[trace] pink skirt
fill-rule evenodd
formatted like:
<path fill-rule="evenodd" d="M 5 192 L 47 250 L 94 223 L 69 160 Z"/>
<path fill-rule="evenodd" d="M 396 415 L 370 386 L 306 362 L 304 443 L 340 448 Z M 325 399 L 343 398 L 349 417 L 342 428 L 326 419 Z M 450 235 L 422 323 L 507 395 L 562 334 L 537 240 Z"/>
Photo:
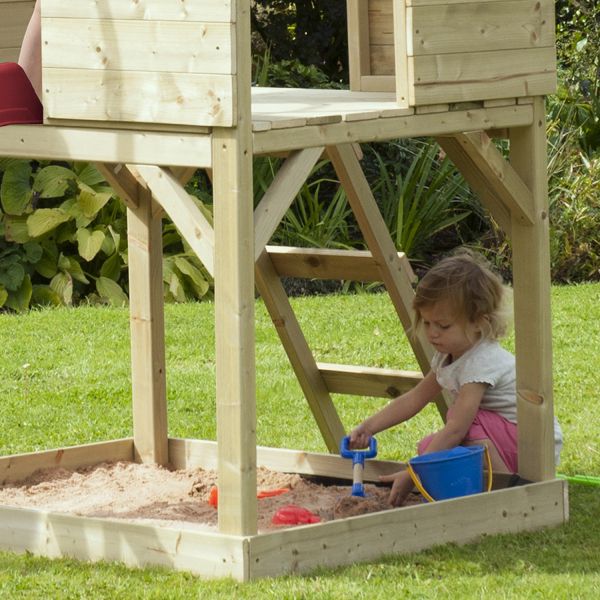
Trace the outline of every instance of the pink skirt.
<path fill-rule="evenodd" d="M 489 439 L 495 447 L 503 461 L 509 470 L 514 473 L 518 473 L 517 434 L 517 425 L 509 421 L 497 413 L 481 409 L 477 413 L 462 443 L 471 442 L 487 439 Z M 418 444 L 417 450 L 419 455 L 423 454 L 426 450 L 435 434 L 430 434 L 421 440 Z"/>

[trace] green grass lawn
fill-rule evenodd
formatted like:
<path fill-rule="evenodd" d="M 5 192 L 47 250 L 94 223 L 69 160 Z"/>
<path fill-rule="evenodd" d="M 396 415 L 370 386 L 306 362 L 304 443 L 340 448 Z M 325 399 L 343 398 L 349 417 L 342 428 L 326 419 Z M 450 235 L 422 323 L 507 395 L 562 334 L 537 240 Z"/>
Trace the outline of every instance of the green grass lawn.
<path fill-rule="evenodd" d="M 439 547 L 425 552 L 296 577 L 239 584 L 232 581 L 204 581 L 193 576 L 156 569 L 133 570 L 114 564 L 90 564 L 0 553 L 0 598 L 535 598 L 596 598 L 600 596 L 600 487 L 570 485 L 571 521 L 563 527 L 532 533 L 491 537 L 471 545 Z M 125 309 L 80 308 L 33 312 L 23 316 L 0 314 L 0 455 L 10 454 L 131 436 L 130 378 L 128 315 Z M 595 356 L 600 336 L 600 284 L 553 288 L 555 407 L 566 437 L 559 472 L 569 475 L 580 474 L 600 476 L 600 403 L 600 360 Z M 382 294 L 300 298 L 293 302 L 310 345 L 320 361 L 412 369 L 417 368 L 388 298 Z M 207 303 L 167 306 L 166 319 L 169 432 L 172 437 L 215 438 L 213 306 Z M 326 449 L 262 304 L 257 303 L 257 432 L 258 444 L 315 451 Z M 415 441 L 440 424 L 433 406 L 409 423 L 378 436 L 380 457 L 405 460 L 415 454 Z M 338 396 L 334 399 L 347 429 L 383 404 L 384 400 Z M 507 348 L 513 349 L 513 338 L 506 339 Z"/>

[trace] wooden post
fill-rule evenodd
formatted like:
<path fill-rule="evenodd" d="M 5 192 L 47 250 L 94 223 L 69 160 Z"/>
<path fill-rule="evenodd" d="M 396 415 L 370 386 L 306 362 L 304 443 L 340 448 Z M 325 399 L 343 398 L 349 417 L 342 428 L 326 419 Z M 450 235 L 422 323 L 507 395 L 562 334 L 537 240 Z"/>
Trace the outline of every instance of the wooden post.
<path fill-rule="evenodd" d="M 524 478 L 535 481 L 553 478 L 555 473 L 553 419 L 550 286 L 549 228 L 547 191 L 546 126 L 543 96 L 534 99 L 534 120 L 530 127 L 510 129 L 510 162 L 532 193 L 534 224 L 529 226 L 513 216 L 512 223 L 513 266 L 518 412 L 519 473 Z"/>
<path fill-rule="evenodd" d="M 252 187 L 251 90 L 250 65 L 250 0 L 237 0 L 233 9 L 237 32 L 236 50 L 237 56 L 237 93 L 234 97 L 236 101 L 237 128 L 216 128 L 213 133 L 213 191 L 214 195 L 216 374 L 219 510 L 219 532 L 240 535 L 251 535 L 257 532 L 256 466 L 256 430 L 254 307 L 254 231 Z"/>
<path fill-rule="evenodd" d="M 168 464 L 168 444 L 164 339 L 164 316 L 162 270 L 162 246 L 161 209 L 154 201 L 149 191 L 140 186 L 138 196 L 139 205 L 135 207 L 130 203 L 127 210 L 131 345 L 134 447 L 135 461 L 155 463 L 163 465 Z"/>

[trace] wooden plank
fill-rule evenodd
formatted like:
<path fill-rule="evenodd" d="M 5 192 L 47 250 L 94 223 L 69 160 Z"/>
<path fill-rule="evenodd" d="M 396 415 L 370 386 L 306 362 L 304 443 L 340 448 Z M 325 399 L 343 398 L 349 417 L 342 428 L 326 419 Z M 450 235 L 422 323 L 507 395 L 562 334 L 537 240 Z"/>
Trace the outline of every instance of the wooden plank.
<path fill-rule="evenodd" d="M 547 182 L 547 159 L 544 98 L 536 98 L 534 105 L 534 123 L 529 127 L 510 130 L 510 163 L 530 189 L 533 197 L 535 220 L 533 226 L 525 226 L 515 218 L 512 223 L 513 272 L 517 390 L 528 390 L 542 399 L 541 403 L 530 403 L 522 393 L 517 396 L 519 471 L 521 476 L 534 481 L 550 479 L 555 474 L 554 451 L 551 309 L 550 302 L 550 266 Z"/>
<path fill-rule="evenodd" d="M 369 251 L 286 247 L 278 246 L 267 246 L 266 249 L 278 275 L 282 277 L 292 277 L 316 279 L 327 279 L 372 282 L 382 280 L 382 276 L 377 262 Z M 398 253 L 400 260 L 403 260 L 404 254 Z M 409 264 L 403 263 L 405 267 L 410 268 Z M 413 279 L 412 271 L 408 276 Z"/>
<path fill-rule="evenodd" d="M 250 539 L 250 553 L 251 577 L 275 576 L 285 573 L 300 573 L 319 568 L 355 563 L 359 561 L 375 560 L 384 555 L 416 552 L 428 547 L 448 543 L 467 543 L 488 535 L 536 530 L 543 527 L 561 525 L 566 521 L 565 482 L 555 480 L 547 482 L 517 487 L 438 502 L 402 508 L 320 524 L 303 526 L 265 534 Z"/>
<path fill-rule="evenodd" d="M 342 185 L 346 191 L 348 199 L 367 245 L 379 264 L 384 283 L 405 331 L 409 332 L 412 327 L 412 302 L 414 295 L 411 279 L 403 264 L 409 261 L 400 259 L 368 183 L 356 158 L 349 145 L 340 145 L 326 149 Z M 433 350 L 422 331 L 407 336 L 422 372 L 427 373 L 430 368 L 430 361 L 433 354 Z M 440 414 L 445 418 L 447 401 L 441 396 L 435 400 Z"/>
<path fill-rule="evenodd" d="M 177 134 L 128 130 L 117 130 L 29 125 L 15 125 L 7 127 L 0 128 L 0 156 L 19 158 L 34 158 L 50 160 L 76 160 L 96 162 L 111 162 L 208 167 L 212 166 L 212 153 L 209 135 Z"/>
<path fill-rule="evenodd" d="M 111 187 L 124 202 L 128 207 L 135 208 L 139 206 L 139 182 L 125 166 L 123 163 L 95 163 L 95 166 L 104 177 Z"/>
<path fill-rule="evenodd" d="M 376 75 L 363 76 L 361 79 L 361 89 L 366 92 L 395 92 L 396 88 L 396 82 L 394 76 L 386 74 Z"/>
<path fill-rule="evenodd" d="M 367 3 L 359 0 L 348 0 L 347 5 L 348 52 L 349 56 L 349 68 L 350 90 L 361 90 L 361 79 L 363 75 L 369 74 L 370 63 L 369 60 L 369 25 L 368 8 Z"/>
<path fill-rule="evenodd" d="M 511 217 L 507 207 L 488 184 L 488 182 L 481 171 L 474 162 L 472 157 L 467 153 L 463 144 L 461 144 L 455 134 L 454 136 L 436 137 L 436 141 L 461 173 L 466 181 L 482 202 L 505 233 L 510 237 L 511 227 Z"/>
<path fill-rule="evenodd" d="M 67 11 L 63 0 L 43 0 L 43 17 L 54 17 L 69 16 L 73 18 L 106 19 L 125 19 L 171 21 L 199 21 L 222 22 L 235 22 L 235 13 L 233 9 L 231 0 L 186 0 L 184 10 L 178 0 L 145 0 L 128 3 L 121 0 L 79 0 L 70 4 Z"/>
<path fill-rule="evenodd" d="M 50 450 L 0 457 L 0 485 L 10 484 L 27 478 L 37 470 L 55 468 L 75 469 L 89 466 L 106 461 L 134 461 L 133 442 L 131 438 L 93 443 Z"/>
<path fill-rule="evenodd" d="M 324 146 L 296 151 L 288 157 L 280 168 L 269 188 L 264 194 L 254 212 L 254 257 L 256 261 L 260 255 L 303 185 L 323 152 Z"/>
<path fill-rule="evenodd" d="M 289 473 L 297 473 L 303 475 L 345 479 L 352 480 L 352 465 L 350 460 L 342 458 L 339 454 L 328 454 L 257 446 L 257 465 L 274 471 Z M 202 440 L 170 438 L 169 443 L 169 456 L 174 469 L 193 469 L 197 468 L 210 469 L 217 469 L 217 446 L 215 442 Z M 405 465 L 399 462 L 370 459 L 365 462 L 364 475 L 364 481 L 377 482 L 380 475 L 388 475 L 404 469 Z"/>
<path fill-rule="evenodd" d="M 345 433 L 344 428 L 299 325 L 286 294 L 268 254 L 264 252 L 256 262 L 256 285 L 268 311 L 300 384 L 329 452 L 339 452 L 339 444 Z"/>
<path fill-rule="evenodd" d="M 55 68 L 43 68 L 44 90 L 44 107 L 49 118 L 112 121 L 126 121 L 134 123 L 153 122 L 210 126 L 230 126 L 236 121 L 232 106 L 233 90 L 233 77 L 229 75 L 208 75 L 192 73 L 171 73 L 105 70 L 90 70 Z"/>
<path fill-rule="evenodd" d="M 214 276 L 215 266 L 214 250 L 215 244 L 215 237 L 213 227 L 174 175 L 168 171 L 152 165 L 135 165 L 135 170 L 142 178 L 152 192 L 154 198 L 164 209 L 209 273 Z"/>
<path fill-rule="evenodd" d="M 414 104 L 410 102 L 410 91 L 411 87 L 409 78 L 410 76 L 410 69 L 407 58 L 406 47 L 407 49 L 406 8 L 404 2 L 395 2 L 393 10 L 394 39 L 395 55 L 395 73 L 396 99 L 399 105 L 404 107 Z"/>
<path fill-rule="evenodd" d="M 93 518 L 59 514 L 41 510 L 0 507 L 0 549 L 10 551 L 45 556 L 52 558 L 64 557 L 87 561 L 117 561 L 131 567 L 161 566 L 166 568 L 186 571 L 207 577 L 233 577 L 239 580 L 247 579 L 246 543 L 243 538 L 181 527 L 165 527 L 152 524 L 130 523 L 123 519 Z"/>
<path fill-rule="evenodd" d="M 486 3 L 476 2 L 470 3 L 448 4 L 440 3 L 435 5 L 411 7 L 407 10 L 408 56 L 431 55 L 466 52 L 471 53 L 487 51 L 547 47 L 553 47 L 555 43 L 554 0 L 507 0 Z"/>
<path fill-rule="evenodd" d="M 149 191 L 140 186 L 138 196 L 139 206 L 127 208 L 128 255 L 132 386 L 134 446 L 136 461 L 164 465 L 168 464 L 167 430 L 166 373 L 165 356 L 162 257 L 162 230 L 160 212 Z"/>
<path fill-rule="evenodd" d="M 514 106 L 451 112 L 428 115 L 413 115 L 353 122 L 344 122 L 322 127 L 302 127 L 292 135 L 287 130 L 271 130 L 254 133 L 254 146 L 256 154 L 267 154 L 320 145 L 332 145 L 351 142 L 384 141 L 398 137 L 434 136 L 465 131 L 475 131 L 527 125 L 531 123 L 532 115 L 531 106 Z"/>
<path fill-rule="evenodd" d="M 27 26 L 33 10 L 34 2 L 30 1 L 17 1 L 4 2 L 0 3 L 0 50 L 8 50 L 7 55 L 14 56 L 13 52 L 15 48 L 19 49 Z"/>
<path fill-rule="evenodd" d="M 45 18 L 43 22 L 42 35 L 44 68 L 120 71 L 142 71 L 170 73 L 231 74 L 235 72 L 232 50 L 234 43 L 234 26 L 229 23 L 127 20 L 105 19 Z M 139 52 L 140 47 L 144 47 L 144 52 Z"/>
<path fill-rule="evenodd" d="M 419 372 L 405 371 L 372 367 L 334 364 L 328 363 L 316 363 L 330 393 L 334 393 L 388 398 L 394 398 L 414 388 L 417 383 L 423 379 L 423 375 Z"/>
<path fill-rule="evenodd" d="M 474 133 L 456 134 L 455 138 L 461 145 L 463 150 L 470 159 L 473 167 L 486 182 L 491 194 L 495 195 L 507 208 L 512 218 L 517 220 L 523 225 L 530 225 L 534 223 L 535 219 L 533 200 L 531 192 L 516 172 L 500 153 L 490 138 L 483 132 Z M 466 180 L 469 176 L 465 175 Z"/>
<path fill-rule="evenodd" d="M 465 101 L 474 99 L 481 100 L 547 94 L 554 93 L 556 89 L 556 64 L 555 47 L 519 50 L 448 54 L 446 55 L 409 57 L 408 61 L 409 81 L 414 82 L 414 86 L 410 88 L 410 104 L 415 105 Z"/>

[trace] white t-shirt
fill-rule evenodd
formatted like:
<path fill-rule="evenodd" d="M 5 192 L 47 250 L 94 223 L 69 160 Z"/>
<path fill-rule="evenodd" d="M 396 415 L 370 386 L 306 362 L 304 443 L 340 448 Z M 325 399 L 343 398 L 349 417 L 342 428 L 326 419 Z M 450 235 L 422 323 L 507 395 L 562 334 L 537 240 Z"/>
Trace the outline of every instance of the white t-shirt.
<path fill-rule="evenodd" d="M 440 386 L 449 392 L 455 401 L 461 387 L 468 383 L 481 383 L 488 384 L 481 401 L 480 408 L 498 413 L 510 422 L 517 423 L 516 384 L 515 357 L 496 341 L 484 339 L 477 343 L 454 362 L 448 363 L 449 355 L 436 352 L 433 357 L 431 367 Z M 557 465 L 562 445 L 562 434 L 558 420 L 554 418 L 555 457 Z"/>

